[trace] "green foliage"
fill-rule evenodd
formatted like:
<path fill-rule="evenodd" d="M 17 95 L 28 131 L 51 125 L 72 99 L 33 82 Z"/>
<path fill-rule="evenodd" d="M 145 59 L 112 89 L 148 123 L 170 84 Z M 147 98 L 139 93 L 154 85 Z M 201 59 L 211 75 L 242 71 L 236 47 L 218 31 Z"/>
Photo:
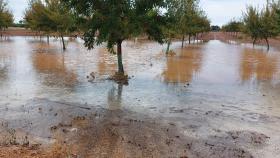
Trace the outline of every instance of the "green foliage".
<path fill-rule="evenodd" d="M 247 33 L 254 41 L 258 39 L 259 37 L 260 32 L 259 29 L 261 27 L 260 14 L 257 10 L 257 9 L 252 6 L 250 6 L 247 8 L 247 12 L 243 15 L 245 27 L 245 33 Z"/>
<path fill-rule="evenodd" d="M 31 0 L 29 3 L 29 8 L 26 10 L 25 15 L 25 22 L 27 26 L 33 30 L 39 31 L 43 31 L 50 32 L 51 28 L 48 25 L 52 23 L 50 18 L 48 16 L 48 12 L 47 8 L 43 3 L 41 0 Z"/>
<path fill-rule="evenodd" d="M 273 7 L 272 7 L 268 5 L 267 6 L 262 9 L 263 10 L 258 10 L 257 8 L 250 6 L 248 7 L 246 12 L 243 17 L 244 19 L 245 29 L 245 33 L 247 33 L 254 41 L 254 45 L 257 40 L 262 40 L 262 39 L 266 40 L 268 49 L 269 49 L 269 43 L 268 38 L 276 37 L 279 33 L 279 24 L 277 21 L 277 10 Z"/>
<path fill-rule="evenodd" d="M 0 31 L 1 31 L 7 28 L 13 24 L 14 18 L 13 20 L 13 15 L 9 10 L 7 7 L 7 2 L 3 0 L 0 0 Z"/>
<path fill-rule="evenodd" d="M 266 39 L 272 37 L 274 37 L 278 35 L 278 29 L 276 17 L 276 11 L 268 7 L 266 7 L 266 8 L 262 10 L 260 18 L 261 25 L 260 29 L 261 35 L 260 33 L 260 38 Z"/>
<path fill-rule="evenodd" d="M 121 45 L 124 40 L 138 36 L 142 34 L 145 34 L 151 39 L 163 44 L 164 40 L 163 27 L 166 23 L 166 14 L 161 10 L 167 6 L 164 0 L 63 0 L 71 9 L 71 10 L 75 11 L 79 26 L 84 33 L 83 38 L 85 42 L 85 46 L 89 49 L 93 49 L 95 45 L 98 45 L 104 42 L 107 42 L 107 46 L 110 51 L 114 53 L 114 46 L 117 45 L 117 53 L 118 57 L 119 73 L 124 73 L 122 64 L 122 60 L 121 53 L 122 55 Z"/>
<path fill-rule="evenodd" d="M 244 26 L 243 22 L 239 21 L 231 20 L 233 21 L 231 21 L 227 24 L 222 27 L 222 30 L 225 32 L 233 32 L 237 33 L 238 32 L 242 32 L 244 30 Z"/>
<path fill-rule="evenodd" d="M 152 39 L 157 41 L 163 44 L 163 35 L 162 30 L 160 26 L 165 23 L 165 15 L 161 11 L 161 9 L 165 4 L 163 0 L 143 1 L 133 0 L 135 1 L 127 0 L 105 0 L 94 0 L 96 1 L 88 0 L 64 0 L 64 2 L 74 10 L 79 20 L 79 23 L 84 32 L 84 38 L 86 47 L 90 49 L 94 47 L 94 45 L 99 44 L 106 42 L 109 49 L 112 50 L 113 46 L 122 41 L 139 35 L 145 33 Z M 98 34 L 97 38 L 93 38 L 97 35 Z"/>
<path fill-rule="evenodd" d="M 47 35 L 51 34 L 49 33 L 56 34 L 62 38 L 63 45 L 63 49 L 67 49 L 65 47 L 64 39 L 64 35 L 68 34 L 76 30 L 75 24 L 74 17 L 70 10 L 59 0 L 31 0 L 29 3 L 29 8 L 26 10 L 25 15 L 25 22 L 27 27 L 37 31 L 42 31 L 46 33 Z"/>
<path fill-rule="evenodd" d="M 199 0 L 177 0 L 178 8 L 177 12 L 177 16 L 179 16 L 179 21 L 177 25 L 179 26 L 178 30 L 181 35 L 183 35 L 183 41 L 184 39 L 184 35 L 189 35 L 189 41 L 190 43 L 190 38 L 191 36 L 195 36 L 199 33 L 207 32 L 210 31 L 210 22 L 204 12 L 200 9 L 199 4 Z"/>
<path fill-rule="evenodd" d="M 49 27 L 52 31 L 57 32 L 61 35 L 70 33 L 76 30 L 75 23 L 73 15 L 68 8 L 64 6 L 60 0 L 45 0 L 47 11 L 47 16 L 49 20 Z"/>

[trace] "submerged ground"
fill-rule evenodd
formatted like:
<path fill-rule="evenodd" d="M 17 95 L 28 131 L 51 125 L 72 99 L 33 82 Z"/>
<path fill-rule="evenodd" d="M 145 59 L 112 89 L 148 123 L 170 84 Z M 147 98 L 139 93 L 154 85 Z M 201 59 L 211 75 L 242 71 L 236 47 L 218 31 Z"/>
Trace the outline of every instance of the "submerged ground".
<path fill-rule="evenodd" d="M 67 51 L 63 52 L 59 41 L 54 39 L 48 44 L 32 37 L 11 37 L 0 43 L 0 133 L 1 140 L 0 157 L 66 157 L 196 157 L 223 157 L 227 158 L 244 157 L 270 158 L 277 157 L 280 153 L 280 51 L 276 49 L 267 52 L 265 47 L 258 46 L 254 48 L 249 44 L 238 44 L 232 41 L 224 42 L 213 40 L 180 48 L 180 42 L 174 42 L 172 48 L 176 54 L 168 57 L 164 54 L 165 47 L 153 42 L 143 41 L 128 41 L 124 43 L 124 65 L 131 79 L 128 85 L 120 85 L 105 79 L 116 70 L 116 57 L 108 53 L 103 45 L 90 51 L 84 49 L 80 40 L 69 39 Z M 91 82 L 87 76 L 93 71 L 97 79 Z"/>

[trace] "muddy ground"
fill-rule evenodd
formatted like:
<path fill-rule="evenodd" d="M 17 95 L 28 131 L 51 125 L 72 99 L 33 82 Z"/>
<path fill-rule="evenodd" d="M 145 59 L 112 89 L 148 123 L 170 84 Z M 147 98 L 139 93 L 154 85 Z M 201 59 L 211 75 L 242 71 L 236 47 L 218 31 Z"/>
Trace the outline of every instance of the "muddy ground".
<path fill-rule="evenodd" d="M 100 157 L 104 158 L 113 157 L 179 157 L 183 158 L 187 157 L 202 158 L 209 157 L 218 158 L 222 157 L 227 158 L 249 158 L 253 157 L 252 152 L 265 148 L 270 140 L 269 136 L 253 131 L 248 130 L 232 131 L 223 131 L 217 128 L 209 130 L 213 133 L 205 138 L 201 137 L 197 137 L 193 135 L 198 130 L 203 130 L 201 126 L 209 119 L 213 119 L 220 117 L 229 118 L 221 111 L 207 111 L 196 109 L 180 109 L 172 108 L 168 109 L 170 114 L 168 118 L 163 116 L 159 117 L 151 117 L 144 114 L 133 112 L 126 110 L 110 110 L 99 107 L 69 103 L 55 102 L 44 99 L 33 99 L 27 104 L 15 109 L 11 108 L 1 109 L 0 116 L 10 113 L 14 116 L 10 121 L 1 120 L 1 137 L 0 157 L 14 158 L 23 157 L 74 157 Z M 256 117 L 262 117 L 263 120 L 280 122 L 280 118 L 270 118 L 266 116 L 257 116 L 257 114 L 244 113 L 245 117 L 240 118 L 236 116 L 230 118 L 236 120 L 248 123 L 254 123 L 250 120 Z M 234 107 L 221 106 L 221 109 L 232 108 Z M 187 118 L 181 115 L 188 115 Z M 175 123 L 179 121 L 184 123 Z"/>

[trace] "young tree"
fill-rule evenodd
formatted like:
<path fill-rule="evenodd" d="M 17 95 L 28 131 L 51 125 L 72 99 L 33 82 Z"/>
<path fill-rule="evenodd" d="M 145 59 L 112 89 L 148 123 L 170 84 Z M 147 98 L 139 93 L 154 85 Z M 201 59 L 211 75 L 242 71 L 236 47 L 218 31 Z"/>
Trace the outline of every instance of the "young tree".
<path fill-rule="evenodd" d="M 58 33 L 61 38 L 63 46 L 63 50 L 66 50 L 64 36 L 68 34 L 68 35 L 72 32 L 76 30 L 74 19 L 74 17 L 72 13 L 61 1 L 62 0 L 45 0 L 46 4 L 47 12 L 47 17 L 48 17 L 50 22 L 48 27 L 54 32 Z"/>
<path fill-rule="evenodd" d="M 113 0 L 82 0 L 62 0 L 73 10 L 74 10 L 81 24 L 84 32 L 83 38 L 85 42 L 85 46 L 89 49 L 91 49 L 96 45 L 107 42 L 107 48 L 112 52 L 114 52 L 114 46 L 117 45 L 118 72 L 120 75 L 124 75 L 124 69 L 122 59 L 122 44 L 124 40 L 137 36 L 144 33 L 149 36 L 150 39 L 163 43 L 164 36 L 163 35 L 162 27 L 165 23 L 165 15 L 162 10 L 166 6 L 164 0 L 118 0 L 119 1 Z"/>
<path fill-rule="evenodd" d="M 265 40 L 267 44 L 267 48 L 268 50 L 270 49 L 269 38 L 276 37 L 278 34 L 278 27 L 276 18 L 277 14 L 276 14 L 275 10 L 274 10 L 268 6 L 261 12 L 260 20 L 261 22 L 260 34 L 260 38 Z"/>
<path fill-rule="evenodd" d="M 50 25 L 52 22 L 48 16 L 47 12 L 48 14 L 47 8 L 41 0 L 33 0 L 29 1 L 29 8 L 26 10 L 25 15 L 25 19 L 26 27 L 30 28 L 33 30 L 40 32 L 42 31 L 42 32 L 46 33 L 48 38 L 48 43 L 49 41 L 49 35 L 52 31 L 50 27 Z"/>
<path fill-rule="evenodd" d="M 13 20 L 13 15 L 9 10 L 7 7 L 7 2 L 3 0 L 0 0 L 0 31 L 1 37 L 3 36 L 3 32 L 1 32 L 13 24 L 14 18 Z"/>
<path fill-rule="evenodd" d="M 209 21 L 206 15 L 205 15 L 203 11 L 199 11 L 201 12 L 198 12 L 196 18 L 195 17 L 192 29 L 192 33 L 191 34 L 195 37 L 196 41 L 198 38 L 198 34 L 206 32 L 209 32 L 211 28 L 210 25 L 210 19 Z"/>
<path fill-rule="evenodd" d="M 31 0 L 29 4 L 29 7 L 25 13 L 25 20 L 27 24 L 28 27 L 34 30 L 41 31 L 42 31 L 47 34 L 48 40 L 49 42 L 49 34 L 51 33 L 58 34 L 62 41 L 64 51 L 66 48 L 64 37 L 65 35 L 69 34 L 75 30 L 74 22 L 74 18 L 73 15 L 69 9 L 62 4 L 60 0 Z"/>
<path fill-rule="evenodd" d="M 261 27 L 260 14 L 255 7 L 251 6 L 248 7 L 246 12 L 243 16 L 245 27 L 245 33 L 249 35 L 252 39 L 253 41 L 253 45 L 255 45 L 256 41 L 260 38 L 259 33 L 260 35 L 260 31 L 259 28 Z"/>
<path fill-rule="evenodd" d="M 199 12 L 198 14 L 199 10 L 198 5 L 199 1 L 197 0 L 187 0 L 186 3 L 186 13 L 184 14 L 185 22 L 185 26 L 186 32 L 185 32 L 188 36 L 189 39 L 188 40 L 190 45 L 191 41 L 191 37 L 195 35 L 196 27 L 196 23 L 199 18 Z"/>
<path fill-rule="evenodd" d="M 269 40 L 267 39 L 277 36 L 279 32 L 278 28 L 277 17 L 277 13 L 273 8 L 268 5 L 265 8 L 260 11 L 259 11 L 255 8 L 251 6 L 247 7 L 247 11 L 244 15 L 245 31 L 248 35 L 250 35 L 253 40 L 253 45 L 255 45 L 256 41 L 259 40 L 265 40 L 267 44 L 267 48 L 269 51 L 270 47 Z"/>
<path fill-rule="evenodd" d="M 181 33 L 177 30 L 180 28 L 180 17 L 178 15 L 178 0 L 167 0 L 167 6 L 166 4 L 167 12 L 166 14 L 167 18 L 166 25 L 163 26 L 163 32 L 165 37 L 165 41 L 167 44 L 166 54 L 168 54 L 170 50 L 171 42 L 172 44 L 172 39 L 176 37 L 176 36 Z"/>

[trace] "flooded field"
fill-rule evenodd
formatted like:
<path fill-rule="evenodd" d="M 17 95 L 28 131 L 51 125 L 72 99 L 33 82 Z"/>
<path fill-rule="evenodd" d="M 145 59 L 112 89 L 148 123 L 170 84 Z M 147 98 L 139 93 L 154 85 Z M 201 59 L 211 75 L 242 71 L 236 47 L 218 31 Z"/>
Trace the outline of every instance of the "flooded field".
<path fill-rule="evenodd" d="M 117 70 L 116 56 L 108 53 L 105 47 L 101 46 L 89 51 L 84 48 L 81 40 L 68 40 L 68 47 L 66 51 L 62 51 L 60 41 L 54 39 L 48 44 L 32 37 L 13 37 L 0 43 L 0 115 L 2 140 L 13 141 L 23 144 L 28 137 L 28 143 L 41 144 L 58 152 L 65 149 L 64 154 L 80 157 L 93 157 L 97 155 L 101 157 L 245 157 L 277 157 L 280 153 L 280 51 L 276 49 L 267 52 L 265 48 L 258 46 L 254 48 L 248 44 L 236 44 L 232 42 L 226 43 L 216 40 L 180 48 L 181 42 L 174 42 L 172 48 L 177 55 L 166 56 L 164 52 L 165 47 L 153 42 L 143 41 L 128 41 L 123 44 L 125 70 L 131 78 L 128 85 L 119 85 L 106 79 Z M 97 79 L 90 81 L 87 77 L 93 71 Z M 58 151 L 57 144 L 61 146 Z"/>

